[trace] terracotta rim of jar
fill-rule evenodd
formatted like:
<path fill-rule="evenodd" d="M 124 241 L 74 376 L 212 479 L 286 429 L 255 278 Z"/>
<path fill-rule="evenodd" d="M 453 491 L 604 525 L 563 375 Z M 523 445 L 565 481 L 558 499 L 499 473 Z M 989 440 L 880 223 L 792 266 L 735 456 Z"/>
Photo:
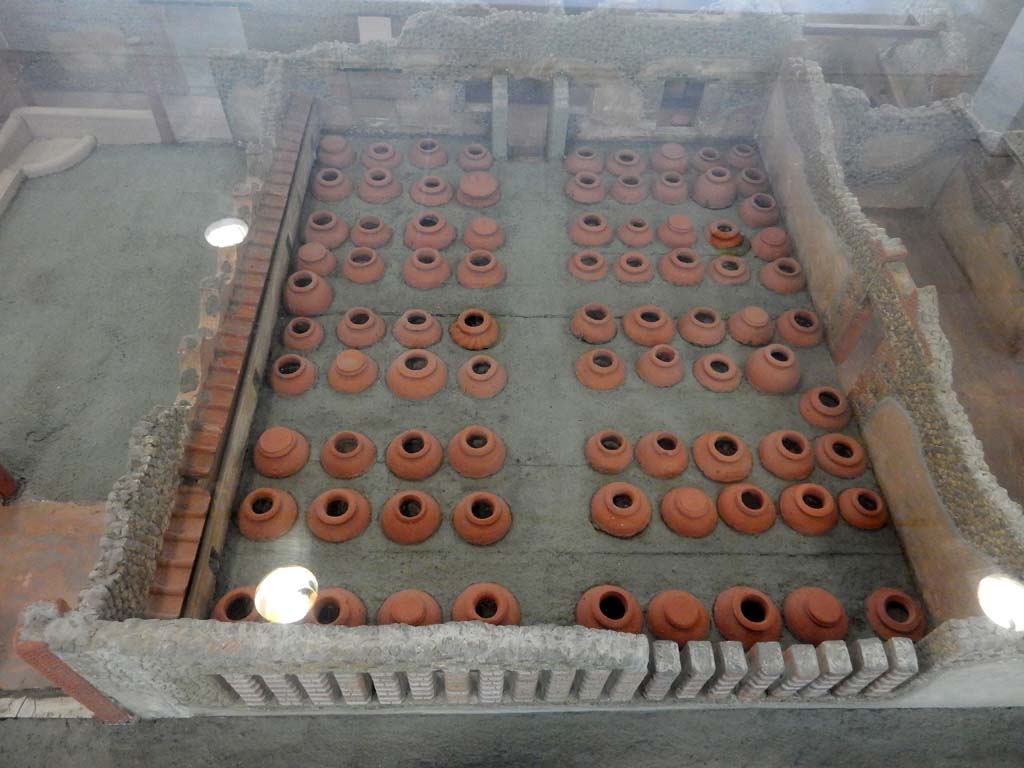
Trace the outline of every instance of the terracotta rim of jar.
<path fill-rule="evenodd" d="M 420 400 L 430 397 L 443 389 L 447 381 L 447 366 L 438 356 L 426 349 L 417 348 L 408 350 L 397 357 L 389 366 L 386 378 L 389 387 L 395 394 L 404 399 Z"/>
<path fill-rule="evenodd" d="M 305 351 L 316 349 L 322 342 L 325 336 L 324 329 L 318 321 L 310 317 L 302 316 L 292 317 L 286 325 L 282 337 L 282 343 L 289 349 L 300 351 Z"/>
<path fill-rule="evenodd" d="M 336 542 L 347 541 L 362 534 L 369 525 L 371 517 L 369 502 L 363 495 L 351 488 L 332 488 L 318 495 L 307 509 L 307 525 L 316 537 L 329 541 Z"/>
<path fill-rule="evenodd" d="M 783 519 L 789 526 L 798 532 L 807 535 L 822 535 L 835 527 L 839 518 L 834 497 L 827 489 L 817 483 L 798 483 L 786 487 L 780 497 L 780 506 Z"/>
<path fill-rule="evenodd" d="M 751 483 L 739 482 L 727 485 L 720 491 L 716 505 L 720 517 L 728 526 L 741 533 L 748 534 L 757 534 L 768 530 L 773 526 L 777 518 L 777 509 L 774 501 L 763 489 Z"/>
<path fill-rule="evenodd" d="M 432 346 L 441 341 L 443 334 L 441 325 L 433 315 L 425 310 L 414 308 L 406 311 L 401 315 L 392 328 L 392 335 L 404 347 L 416 349 L 420 349 Z"/>
<path fill-rule="evenodd" d="M 521 613 L 519 604 L 512 592 L 499 584 L 488 582 L 470 584 L 455 600 L 452 607 L 452 621 L 478 620 L 497 625 L 516 625 L 520 623 Z"/>
<path fill-rule="evenodd" d="M 416 490 L 405 490 L 392 495 L 382 507 L 380 519 L 382 531 L 387 538 L 399 544 L 407 545 L 420 543 L 430 538 L 438 529 L 442 522 L 442 515 L 437 501 L 429 494 Z"/>
<path fill-rule="evenodd" d="M 654 270 L 646 254 L 639 251 L 626 251 L 615 261 L 615 274 L 621 282 L 647 282 L 653 278 Z"/>
<path fill-rule="evenodd" d="M 702 434 L 694 441 L 692 450 L 695 463 L 704 475 L 717 482 L 738 482 L 746 478 L 752 470 L 753 457 L 749 447 L 740 437 L 732 433 L 719 431 L 710 431 Z"/>
<path fill-rule="evenodd" d="M 231 589 L 218 600 L 211 613 L 211 620 L 234 623 L 241 622 L 261 622 L 265 621 L 255 608 L 255 597 L 256 585 L 246 585 Z"/>
<path fill-rule="evenodd" d="M 303 393 L 312 388 L 316 380 L 316 369 L 310 361 L 303 357 L 294 353 L 286 353 L 275 360 L 271 368 L 270 381 L 273 391 L 280 396 L 295 396 Z"/>
<path fill-rule="evenodd" d="M 500 332 L 499 325 L 490 313 L 477 307 L 471 307 L 462 311 L 452 323 L 448 332 L 452 341 L 460 347 L 473 351 L 489 348 L 497 343 Z"/>
<path fill-rule="evenodd" d="M 680 318 L 678 325 L 678 330 L 682 338 L 695 346 L 708 347 L 717 345 L 724 339 L 726 331 L 725 325 L 717 311 L 710 307 L 704 306 L 699 306 L 693 308 Z"/>
<path fill-rule="evenodd" d="M 846 488 L 839 494 L 837 502 L 840 516 L 851 526 L 864 530 L 878 530 L 887 524 L 889 517 L 887 505 L 882 495 L 872 489 L 861 487 Z"/>
<path fill-rule="evenodd" d="M 689 453 L 685 442 L 675 433 L 663 430 L 658 430 L 646 434 L 639 439 L 635 451 L 635 457 L 642 470 L 650 476 L 661 478 L 675 477 L 683 473 L 689 464 Z"/>
<path fill-rule="evenodd" d="M 814 447 L 815 457 L 820 468 L 832 475 L 846 478 L 855 477 L 861 474 L 866 470 L 868 462 L 868 455 L 860 442 L 846 435 L 839 433 L 830 433 L 816 438 Z"/>
<path fill-rule="evenodd" d="M 341 342 L 351 347 L 358 348 L 363 348 L 371 346 L 381 339 L 387 331 L 383 320 L 370 308 L 363 306 L 351 307 L 345 312 L 336 329 L 336 334 Z"/>
<path fill-rule="evenodd" d="M 721 284 L 728 285 L 740 284 L 748 281 L 750 276 L 749 267 L 741 258 L 727 254 L 716 257 L 712 262 L 711 267 L 712 279 Z"/>
<path fill-rule="evenodd" d="M 444 450 L 437 438 L 425 430 L 414 429 L 401 432 L 393 438 L 386 449 L 385 458 L 389 471 L 398 477 L 408 480 L 422 480 L 435 474 L 442 464 L 444 457 Z M 414 467 L 414 471 L 409 470 Z"/>
<path fill-rule="evenodd" d="M 488 428 L 480 425 L 470 425 L 457 432 L 449 441 L 446 453 L 449 465 L 459 474 L 465 477 L 476 478 L 489 477 L 502 469 L 507 455 L 504 443 L 498 435 Z"/>
<path fill-rule="evenodd" d="M 492 287 L 501 283 L 505 277 L 505 267 L 495 256 L 491 251 L 483 249 L 474 249 L 465 255 L 458 265 L 457 273 L 461 285 L 471 288 Z"/>
<path fill-rule="evenodd" d="M 814 457 L 810 442 L 803 434 L 795 430 L 783 429 L 768 434 L 759 442 L 758 449 L 759 458 L 764 469 L 774 476 L 789 480 L 804 479 L 812 473 L 814 466 Z"/>
<path fill-rule="evenodd" d="M 270 540 L 278 538 L 289 531 L 297 518 L 297 507 L 294 497 L 288 492 L 278 488 L 260 487 L 249 492 L 240 503 L 237 513 L 237 523 L 242 535 L 253 540 Z"/>
<path fill-rule="evenodd" d="M 401 155 L 393 145 L 385 142 L 376 142 L 365 148 L 363 155 L 363 159 L 364 165 L 373 166 L 383 166 L 389 168 L 397 166 L 401 163 Z"/>
<path fill-rule="evenodd" d="M 458 372 L 458 378 L 461 389 L 467 394 L 472 396 L 486 398 L 495 396 L 504 389 L 507 383 L 507 373 L 504 367 L 499 362 L 489 355 L 479 354 L 468 359 L 460 368 Z"/>
<path fill-rule="evenodd" d="M 621 360 L 612 350 L 605 348 L 599 348 L 584 352 L 576 362 L 576 372 L 578 380 L 585 386 L 591 389 L 602 390 L 614 389 L 622 385 L 625 380 L 625 367 Z"/>
<path fill-rule="evenodd" d="M 648 347 L 636 361 L 635 369 L 640 378 L 649 384 L 659 387 L 670 387 L 680 382 L 685 376 L 685 365 L 681 354 L 675 348 L 668 344 L 658 344 Z"/>
<path fill-rule="evenodd" d="M 573 254 L 570 258 L 568 267 L 571 274 L 578 279 L 589 281 L 602 279 L 607 273 L 607 264 L 603 256 L 597 251 L 590 249 L 583 249 Z"/>
<path fill-rule="evenodd" d="M 630 309 L 623 318 L 622 324 L 624 332 L 631 340 L 640 345 L 649 347 L 666 344 L 675 337 L 675 328 L 670 315 L 661 307 L 651 304 L 644 304 Z"/>
<path fill-rule="evenodd" d="M 366 624 L 367 614 L 365 605 L 359 597 L 349 590 L 337 587 L 329 587 L 318 590 L 315 601 L 302 622 L 326 626 L 343 626 L 352 627 Z"/>
<path fill-rule="evenodd" d="M 457 503 L 452 516 L 452 524 L 459 537 L 471 544 L 482 546 L 493 544 L 503 539 L 507 534 L 512 525 L 513 519 L 508 503 L 498 495 L 485 491 L 475 491 L 466 495 Z"/>
<path fill-rule="evenodd" d="M 366 436 L 361 433 L 349 430 L 342 430 L 333 434 L 323 445 L 320 456 L 320 463 L 325 472 L 332 477 L 343 479 L 350 479 L 366 473 L 373 466 L 377 451 L 375 444 Z"/>
<path fill-rule="evenodd" d="M 607 584 L 593 587 L 584 592 L 577 603 L 575 614 L 576 624 L 593 629 L 600 629 L 637 634 L 642 632 L 644 621 L 643 611 L 637 599 L 628 591 L 615 585 Z"/>
<path fill-rule="evenodd" d="M 800 413 L 808 423 L 823 429 L 842 429 L 848 422 L 851 415 L 849 404 L 847 399 L 843 393 L 834 387 L 822 386 L 806 390 L 801 397 L 799 407 Z"/>
<path fill-rule="evenodd" d="M 721 393 L 736 390 L 742 381 L 742 373 L 739 367 L 730 356 L 720 353 L 709 353 L 697 359 L 694 364 L 693 369 L 694 376 L 700 384 L 710 391 Z"/>
<path fill-rule="evenodd" d="M 927 626 L 927 618 L 919 602 L 910 595 L 898 589 L 883 587 L 872 592 L 865 601 L 867 621 L 876 634 L 885 639 L 897 636 L 906 636 L 916 641 L 923 637 Z"/>
<path fill-rule="evenodd" d="M 633 447 L 628 437 L 619 431 L 611 429 L 605 429 L 592 434 L 585 443 L 584 452 L 590 466 L 595 470 L 603 474 L 613 474 L 623 471 L 633 460 Z"/>
<path fill-rule="evenodd" d="M 617 481 L 608 483 L 597 490 L 591 498 L 590 505 L 591 522 L 598 530 L 618 538 L 631 538 L 639 534 L 649 526 L 652 514 L 649 500 L 642 490 L 631 484 Z"/>
<path fill-rule="evenodd" d="M 570 330 L 574 336 L 587 343 L 594 344 L 605 344 L 617 335 L 618 327 L 610 307 L 598 302 L 590 302 L 578 308 L 570 321 Z"/>

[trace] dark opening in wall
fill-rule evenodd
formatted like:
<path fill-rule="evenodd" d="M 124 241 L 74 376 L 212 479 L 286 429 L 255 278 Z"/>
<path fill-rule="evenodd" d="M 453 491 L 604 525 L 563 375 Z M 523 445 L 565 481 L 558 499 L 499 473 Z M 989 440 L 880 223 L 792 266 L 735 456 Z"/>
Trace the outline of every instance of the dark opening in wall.
<path fill-rule="evenodd" d="M 492 100 L 491 80 L 472 80 L 465 82 L 464 86 L 465 90 L 465 101 L 468 103 L 480 103 L 491 104 Z"/>
<path fill-rule="evenodd" d="M 694 123 L 704 91 L 705 82 L 686 78 L 670 78 L 665 80 L 658 120 L 658 125 L 668 125 L 678 127 L 690 126 Z"/>
<path fill-rule="evenodd" d="M 548 80 L 542 80 L 531 78 L 509 80 L 509 102 L 515 104 L 550 105 L 552 97 L 552 82 Z"/>

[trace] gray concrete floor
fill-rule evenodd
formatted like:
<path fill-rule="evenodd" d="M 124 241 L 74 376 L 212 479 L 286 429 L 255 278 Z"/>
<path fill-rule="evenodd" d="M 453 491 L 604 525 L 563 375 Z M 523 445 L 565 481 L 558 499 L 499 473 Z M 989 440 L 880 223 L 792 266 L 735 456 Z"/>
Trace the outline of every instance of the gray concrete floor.
<path fill-rule="evenodd" d="M 1024 710 L 793 710 L 772 708 L 726 709 L 713 710 L 479 715 L 416 715 L 325 717 L 230 718 L 150 721 L 116 728 L 82 720 L 10 720 L 0 722 L 0 763 L 7 768 L 134 768 L 159 768 L 336 766 L 405 768 L 455 768 L 474 766 L 556 766 L 672 768 L 690 767 L 835 768 L 893 765 L 916 768 L 1019 766 L 1024 758 Z"/>
<path fill-rule="evenodd" d="M 202 238 L 209 221 L 232 212 L 231 187 L 244 178 L 244 153 L 232 146 L 156 146 L 102 146 L 77 167 L 59 174 L 26 181 L 0 223 L 0 358 L 3 362 L 4 399 L 0 414 L 0 462 L 25 481 L 25 496 L 57 500 L 96 500 L 105 498 L 116 478 L 126 470 L 128 436 L 136 421 L 154 406 L 172 403 L 177 390 L 177 346 L 181 337 L 197 328 L 199 280 L 215 271 L 215 255 Z"/>
<path fill-rule="evenodd" d="M 333 275 L 334 304 L 321 319 L 328 337 L 310 356 L 321 372 L 316 388 L 297 398 L 281 398 L 264 388 L 252 437 L 274 423 L 296 428 L 310 439 L 313 458 L 296 476 L 272 482 L 248 470 L 239 497 L 256 486 L 274 485 L 291 491 L 299 504 L 301 518 L 285 536 L 273 542 L 246 541 L 233 527 L 222 572 L 222 589 L 259 581 L 273 566 L 308 563 L 324 586 L 345 586 L 362 597 L 373 615 L 388 593 L 416 586 L 434 594 L 446 612 L 458 593 L 474 581 L 496 581 L 509 587 L 521 601 L 524 623 L 571 624 L 578 594 L 597 583 L 620 583 L 644 603 L 665 588 L 689 589 L 710 607 L 718 591 L 742 582 L 765 590 L 780 603 L 790 589 L 807 584 L 822 586 L 846 601 L 853 636 L 868 634 L 862 600 L 879 585 L 913 588 L 894 530 L 861 532 L 842 523 L 825 537 L 804 537 L 780 521 L 766 534 L 745 537 L 722 524 L 705 540 L 684 539 L 668 531 L 655 509 L 660 497 L 674 485 L 697 485 L 715 496 L 719 489 L 692 464 L 681 477 L 669 481 L 646 477 L 635 464 L 617 478 L 597 474 L 585 464 L 582 447 L 587 436 L 602 427 L 618 427 L 634 440 L 659 427 L 676 431 L 688 444 L 707 429 L 726 429 L 738 433 L 754 448 L 763 434 L 786 427 L 818 435 L 797 413 L 798 395 L 760 396 L 746 383 L 733 393 L 714 394 L 700 387 L 689 370 L 682 383 L 664 391 L 643 383 L 631 368 L 641 349 L 621 332 L 610 344 L 630 367 L 625 387 L 605 394 L 583 388 L 573 374 L 574 359 L 589 347 L 571 336 L 568 316 L 586 301 L 604 301 L 619 317 L 636 304 L 656 303 L 676 317 L 694 306 L 710 305 L 726 316 L 750 303 L 764 306 L 774 317 L 789 307 L 809 306 L 809 296 L 771 294 L 755 276 L 762 262 L 749 257 L 755 275 L 746 286 L 721 286 L 707 279 L 698 287 L 675 287 L 660 279 L 638 286 L 621 285 L 611 274 L 598 283 L 583 283 L 568 275 L 565 261 L 577 249 L 565 234 L 568 221 L 586 209 L 563 196 L 564 172 L 555 163 L 503 163 L 497 170 L 504 194 L 499 205 L 485 211 L 506 226 L 507 243 L 496 253 L 509 272 L 500 288 L 471 291 L 451 280 L 442 289 L 419 291 L 403 284 L 400 267 L 409 252 L 402 242 L 402 227 L 418 208 L 406 194 L 386 206 L 370 206 L 354 196 L 329 206 L 307 197 L 306 212 L 327 206 L 351 223 L 362 213 L 376 212 L 396 231 L 391 244 L 382 250 L 388 272 L 379 283 L 360 287 Z M 420 307 L 436 314 L 446 327 L 460 310 L 477 304 L 495 314 L 504 332 L 490 353 L 509 369 L 509 386 L 496 399 L 479 401 L 462 394 L 454 380 L 455 371 L 470 355 L 446 338 L 434 349 L 449 365 L 449 387 L 429 400 L 408 403 L 390 394 L 382 373 L 402 349 L 390 335 L 367 351 L 381 367 L 381 380 L 359 395 L 340 395 L 326 384 L 326 370 L 342 347 L 333 331 L 345 308 L 361 304 L 375 308 L 390 325 L 406 309 Z M 505 469 L 493 477 L 477 481 L 461 478 L 448 466 L 421 484 L 401 483 L 383 465 L 384 448 L 403 429 L 424 427 L 444 442 L 459 429 L 475 422 L 492 427 L 509 448 Z M 369 496 L 375 521 L 363 535 L 342 545 L 319 541 L 309 531 L 301 514 L 317 494 L 339 484 L 351 486 Z M 632 540 L 619 540 L 597 531 L 589 523 L 588 499 L 600 486 L 614 478 L 633 482 L 648 494 L 656 513 L 649 529 Z M 379 509 L 391 494 L 415 485 L 439 500 L 447 521 L 427 543 L 404 547 L 386 540 L 377 522 Z M 448 521 L 456 501 L 471 489 L 490 489 L 510 501 L 514 522 L 508 537 L 490 548 L 474 547 L 459 540 Z M 331 434 L 343 428 L 365 432 L 378 446 L 378 462 L 366 475 L 349 482 L 331 480 L 318 465 L 319 450 Z M 637 213 L 658 224 L 671 212 L 684 211 L 700 226 L 716 217 L 738 219 L 735 209 L 713 213 L 690 203 L 669 207 L 652 200 L 630 207 L 608 199 L 592 208 L 605 212 L 614 226 Z M 834 368 L 824 345 L 799 352 L 804 387 L 835 382 Z M 837 480 L 817 469 L 811 479 L 836 491 L 851 485 L 875 485 L 870 473 L 854 481 Z M 769 475 L 756 463 L 751 479 L 777 498 L 785 483 Z M 477 212 L 452 202 L 441 209 L 461 230 Z M 717 347 L 742 364 L 749 350 L 728 339 Z M 673 343 L 689 365 L 704 352 L 676 337 Z M 459 144 L 449 144 L 452 162 L 437 173 L 455 183 L 460 172 L 453 159 Z M 406 190 L 420 172 L 404 163 L 400 175 Z M 453 266 L 467 249 L 457 242 L 445 254 Z M 611 258 L 627 249 L 617 241 L 599 250 Z M 644 249 L 653 259 L 668 250 L 658 242 Z M 702 237 L 696 248 L 709 261 L 711 250 Z M 352 247 L 348 242 L 336 251 L 341 258 Z"/>

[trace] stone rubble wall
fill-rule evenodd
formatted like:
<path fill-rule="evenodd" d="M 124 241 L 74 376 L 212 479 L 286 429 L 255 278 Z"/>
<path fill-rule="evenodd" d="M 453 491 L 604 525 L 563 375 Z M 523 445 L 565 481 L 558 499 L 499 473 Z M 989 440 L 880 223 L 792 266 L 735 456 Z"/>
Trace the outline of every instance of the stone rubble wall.
<path fill-rule="evenodd" d="M 769 113 L 776 123 L 766 123 L 762 149 L 777 192 L 788 212 L 799 208 L 786 199 L 804 184 L 816 206 L 814 212 L 835 235 L 836 249 L 827 255 L 831 262 L 810 265 L 821 271 L 844 275 L 843 284 L 827 292 L 815 292 L 815 270 L 808 270 L 814 304 L 824 307 L 829 340 L 841 380 L 863 425 L 870 425 L 873 412 L 882 403 L 895 399 L 906 412 L 915 430 L 928 483 L 937 492 L 941 506 L 934 514 L 953 519 L 962 538 L 980 554 L 975 561 L 993 569 L 997 564 L 1017 575 L 1024 574 L 1024 527 L 1021 510 L 998 485 L 987 468 L 979 444 L 952 390 L 950 347 L 938 324 L 935 308 L 928 292 L 917 288 L 899 258 L 903 247 L 865 216 L 856 197 L 850 192 L 831 117 L 835 90 L 826 84 L 817 63 L 792 58 L 785 66 L 778 82 L 784 109 Z M 907 466 L 875 466 L 883 489 L 888 482 L 895 491 L 909 473 Z M 961 603 L 952 615 L 977 615 L 977 605 Z M 894 492 L 889 494 L 894 507 L 919 501 Z M 947 578 L 968 578 L 950 565 L 966 566 L 962 563 L 946 563 Z M 794 152 L 798 157 L 775 154 L 772 146 Z M 935 546 L 935 567 L 942 567 L 942 552 Z M 789 146 L 781 142 L 782 133 L 793 142 Z"/>
<path fill-rule="evenodd" d="M 749 136 L 755 128 L 783 54 L 801 35 L 801 17 L 745 14 L 627 14 L 602 10 L 569 15 L 558 9 L 547 13 L 488 9 L 471 13 L 462 7 L 426 6 L 405 20 L 399 35 L 390 41 L 318 43 L 299 51 L 214 51 L 211 57 L 212 72 L 234 136 L 239 141 L 258 142 L 273 136 L 283 93 L 304 92 L 319 99 L 325 129 L 366 133 L 443 133 L 485 137 L 491 130 L 490 104 L 466 101 L 467 84 L 486 84 L 497 74 L 508 75 L 513 102 L 521 79 L 530 78 L 547 82 L 564 75 L 579 100 L 573 106 L 569 132 L 584 138 L 703 136 L 723 138 Z M 672 128 L 656 124 L 666 78 L 699 80 L 707 86 L 692 129 Z"/>
<path fill-rule="evenodd" d="M 100 540 L 100 557 L 89 576 L 89 584 L 79 595 L 79 610 L 97 619 L 115 621 L 138 615 L 142 609 L 163 543 L 163 535 L 168 523 L 180 482 L 179 467 L 184 453 L 184 441 L 188 431 L 190 408 L 184 404 L 153 409 L 133 430 L 129 444 L 129 471 L 115 482 L 106 502 L 107 526 Z"/>
<path fill-rule="evenodd" d="M 865 92 L 851 86 L 832 84 L 829 102 L 831 120 L 835 130 L 838 156 L 843 165 L 846 182 L 862 196 L 861 188 L 906 182 L 931 164 L 944 163 L 944 167 L 926 182 L 920 181 L 904 194 L 910 206 L 927 208 L 936 196 L 952 166 L 976 137 L 976 132 L 968 115 L 969 98 L 963 95 L 918 107 L 902 108 L 891 105 L 872 107 Z"/>

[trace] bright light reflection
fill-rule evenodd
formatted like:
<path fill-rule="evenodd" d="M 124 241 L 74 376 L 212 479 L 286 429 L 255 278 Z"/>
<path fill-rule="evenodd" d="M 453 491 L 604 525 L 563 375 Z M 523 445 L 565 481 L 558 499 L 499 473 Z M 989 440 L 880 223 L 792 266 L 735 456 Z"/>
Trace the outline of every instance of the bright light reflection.
<path fill-rule="evenodd" d="M 244 240 L 248 232 L 248 226 L 245 221 L 237 218 L 223 218 L 212 223 L 207 227 L 204 234 L 206 240 L 211 246 L 221 248 L 235 246 Z"/>
<path fill-rule="evenodd" d="M 258 613 L 266 620 L 273 623 L 292 623 L 302 620 L 307 614 L 317 598 L 318 583 L 313 573 L 302 566 L 291 566 L 274 569 L 258 585 L 255 594 L 255 606 Z"/>
<path fill-rule="evenodd" d="M 1024 633 L 1024 584 L 1007 576 L 986 576 L 980 580 L 977 593 L 980 606 L 989 619 L 1001 627 Z"/>

